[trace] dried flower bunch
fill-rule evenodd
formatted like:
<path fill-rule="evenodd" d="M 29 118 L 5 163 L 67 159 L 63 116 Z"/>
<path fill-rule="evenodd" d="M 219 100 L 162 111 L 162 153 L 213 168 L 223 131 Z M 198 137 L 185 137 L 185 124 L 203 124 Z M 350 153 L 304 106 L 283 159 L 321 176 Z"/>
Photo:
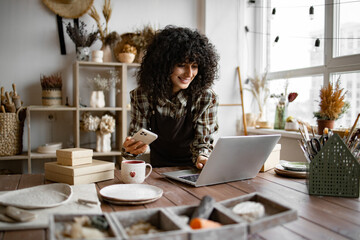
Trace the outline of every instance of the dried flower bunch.
<path fill-rule="evenodd" d="M 94 91 L 102 91 L 106 92 L 110 90 L 110 89 L 114 87 L 120 91 L 118 85 L 119 85 L 121 81 L 118 76 L 118 72 L 113 70 L 109 70 L 109 74 L 110 76 L 109 78 L 103 77 L 99 74 L 92 78 L 88 78 L 88 82 L 93 90 Z"/>
<path fill-rule="evenodd" d="M 75 44 L 78 47 L 89 47 L 94 43 L 97 38 L 98 34 L 98 31 L 89 33 L 87 32 L 85 23 L 81 21 L 79 21 L 79 26 L 76 25 L 72 26 L 70 22 L 66 25 L 66 31 L 71 39 Z"/>
<path fill-rule="evenodd" d="M 155 36 L 156 31 L 154 30 L 152 26 L 148 25 L 146 25 L 143 29 L 137 30 L 131 39 L 133 44 L 140 50 L 146 49 L 147 45 L 152 41 L 154 36 Z"/>
<path fill-rule="evenodd" d="M 115 128 L 115 119 L 113 116 L 106 114 L 101 117 L 101 119 L 97 116 L 92 116 L 90 113 L 86 112 L 82 114 L 81 127 L 81 129 L 88 132 L 91 131 L 95 132 L 96 131 L 100 131 L 101 134 L 105 134 L 114 132 Z"/>
<path fill-rule="evenodd" d="M 334 87 L 332 82 L 330 81 L 327 86 L 323 86 L 320 91 L 320 104 L 319 102 L 320 111 L 314 112 L 314 116 L 318 119 L 327 120 L 336 120 L 340 118 L 344 113 L 346 113 L 350 106 L 349 102 L 344 101 L 346 93 L 343 88 L 340 88 L 340 76 L 336 82 Z"/>
<path fill-rule="evenodd" d="M 97 25 L 100 36 L 100 38 L 104 46 L 106 43 L 106 39 L 108 36 L 108 24 L 111 17 L 112 11 L 111 5 L 111 1 L 109 0 L 105 0 L 102 12 L 105 20 L 105 26 L 104 30 L 100 21 L 100 17 L 95 7 L 93 6 L 91 7 L 89 15 L 94 19 Z"/>
<path fill-rule="evenodd" d="M 248 78 L 248 82 L 245 82 L 250 84 L 250 88 L 243 88 L 246 90 L 250 91 L 253 95 L 257 103 L 259 108 L 260 114 L 259 118 L 261 118 L 263 113 L 263 108 L 266 104 L 267 100 L 268 99 L 270 95 L 270 91 L 267 85 L 267 72 L 265 72 L 260 78 L 257 74 L 255 78 Z"/>
<path fill-rule="evenodd" d="M 57 90 L 61 90 L 62 86 L 62 77 L 60 73 L 55 73 L 57 74 L 47 75 L 41 75 L 40 77 L 40 81 L 42 89 L 43 90 L 52 90 L 56 89 Z"/>

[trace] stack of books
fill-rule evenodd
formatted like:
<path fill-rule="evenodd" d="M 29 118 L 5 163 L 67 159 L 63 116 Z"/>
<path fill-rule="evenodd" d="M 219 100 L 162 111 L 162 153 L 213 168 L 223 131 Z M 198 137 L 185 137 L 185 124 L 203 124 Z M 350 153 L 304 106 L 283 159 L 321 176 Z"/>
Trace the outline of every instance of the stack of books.
<path fill-rule="evenodd" d="M 114 178 L 114 171 L 115 167 L 114 163 L 105 161 L 97 160 L 93 159 L 93 149 L 75 148 L 69 148 L 67 149 L 61 149 L 56 151 L 57 161 L 45 163 L 45 178 L 51 181 L 65 183 L 72 185 L 93 183 L 96 182 L 112 179 Z"/>

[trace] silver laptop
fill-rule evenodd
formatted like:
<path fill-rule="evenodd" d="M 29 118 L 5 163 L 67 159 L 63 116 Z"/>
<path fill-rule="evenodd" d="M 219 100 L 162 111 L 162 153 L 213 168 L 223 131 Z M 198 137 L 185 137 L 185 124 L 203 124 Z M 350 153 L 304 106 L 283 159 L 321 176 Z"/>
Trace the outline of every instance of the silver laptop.
<path fill-rule="evenodd" d="M 239 136 L 228 136 L 219 138 L 206 164 L 202 170 L 193 169 L 168 172 L 162 173 L 167 177 L 186 183 L 190 184 L 197 187 L 216 184 L 233 181 L 249 179 L 256 177 L 256 176 L 279 140 L 281 135 L 277 134 L 275 135 L 261 135 Z"/>

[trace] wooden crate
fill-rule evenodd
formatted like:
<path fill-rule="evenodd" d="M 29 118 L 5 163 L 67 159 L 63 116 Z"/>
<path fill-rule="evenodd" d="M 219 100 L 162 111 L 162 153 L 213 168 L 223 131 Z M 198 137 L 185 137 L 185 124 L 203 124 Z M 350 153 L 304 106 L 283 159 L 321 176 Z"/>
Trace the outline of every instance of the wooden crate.
<path fill-rule="evenodd" d="M 51 240 L 55 240 L 60 239 L 56 237 L 62 230 L 62 229 L 66 223 L 72 223 L 75 217 L 79 217 L 86 216 L 90 217 L 99 216 L 104 217 L 109 225 L 109 229 L 107 230 L 109 235 L 109 237 L 103 239 L 108 240 L 120 240 L 122 239 L 117 229 L 108 213 L 104 213 L 102 214 L 54 214 L 49 216 L 49 226 L 48 237 L 47 239 Z M 63 239 L 69 239 L 64 237 Z"/>
<path fill-rule="evenodd" d="M 198 229 L 194 230 L 190 227 L 186 221 L 188 218 L 189 220 L 197 206 L 189 206 L 169 207 L 165 209 L 167 211 L 173 216 L 172 219 L 176 219 L 174 220 L 183 226 L 181 227 L 189 233 L 189 239 L 194 240 L 200 240 L 217 239 L 226 240 L 239 239 L 237 240 L 247 239 L 247 227 L 245 222 L 239 222 L 235 219 L 228 215 L 220 209 L 215 205 L 213 210 L 209 218 L 211 220 L 219 223 L 223 225 L 219 228 L 209 229 Z M 183 220 L 185 215 L 185 221 Z"/>
<path fill-rule="evenodd" d="M 223 206 L 225 211 L 234 218 L 241 222 L 246 222 L 248 230 L 248 234 L 251 234 L 265 230 L 297 219 L 297 211 L 283 205 L 263 196 L 258 193 L 249 194 L 219 202 L 219 204 Z M 237 204 L 246 201 L 252 201 L 260 203 L 264 205 L 265 211 L 265 216 L 259 219 L 252 222 L 247 222 L 238 215 L 232 212 L 232 208 Z"/>
<path fill-rule="evenodd" d="M 160 208 L 152 208 L 154 209 L 131 210 L 127 211 L 115 212 L 110 213 L 111 218 L 112 216 L 113 221 L 117 227 L 118 231 L 123 239 L 140 240 L 144 239 L 148 240 L 152 239 L 161 240 L 188 240 L 188 233 L 175 221 L 171 217 L 168 212 Z M 144 235 L 140 235 L 130 236 L 127 234 L 125 229 L 139 222 L 147 222 L 161 230 L 161 232 Z"/>

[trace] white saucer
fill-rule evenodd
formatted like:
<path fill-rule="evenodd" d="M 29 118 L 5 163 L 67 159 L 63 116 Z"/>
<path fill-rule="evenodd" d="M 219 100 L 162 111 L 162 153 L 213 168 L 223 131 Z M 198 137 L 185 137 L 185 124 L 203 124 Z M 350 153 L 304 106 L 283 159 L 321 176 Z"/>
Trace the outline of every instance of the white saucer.
<path fill-rule="evenodd" d="M 104 198 L 104 200 L 112 204 L 119 205 L 140 205 L 144 204 L 151 203 L 159 199 L 160 198 L 162 197 L 160 196 L 149 200 L 139 201 L 123 201 L 113 200 L 106 198 Z"/>
<path fill-rule="evenodd" d="M 118 201 L 123 201 L 121 202 L 129 201 L 127 202 L 141 201 L 152 200 L 161 197 L 163 193 L 162 189 L 155 186 L 150 185 L 146 184 L 115 184 L 102 188 L 100 191 L 100 195 L 107 200 Z"/>
<path fill-rule="evenodd" d="M 274 169 L 275 173 L 279 175 L 289 177 L 302 178 L 306 178 L 307 176 L 307 172 L 303 171 L 295 171 L 287 170 L 280 164 L 278 164 Z"/>
<path fill-rule="evenodd" d="M 280 161 L 281 166 L 286 169 L 288 170 L 297 171 L 303 171 L 303 172 L 307 171 L 308 167 L 308 163 L 302 162 L 293 162 L 283 161 L 284 160 Z"/>

